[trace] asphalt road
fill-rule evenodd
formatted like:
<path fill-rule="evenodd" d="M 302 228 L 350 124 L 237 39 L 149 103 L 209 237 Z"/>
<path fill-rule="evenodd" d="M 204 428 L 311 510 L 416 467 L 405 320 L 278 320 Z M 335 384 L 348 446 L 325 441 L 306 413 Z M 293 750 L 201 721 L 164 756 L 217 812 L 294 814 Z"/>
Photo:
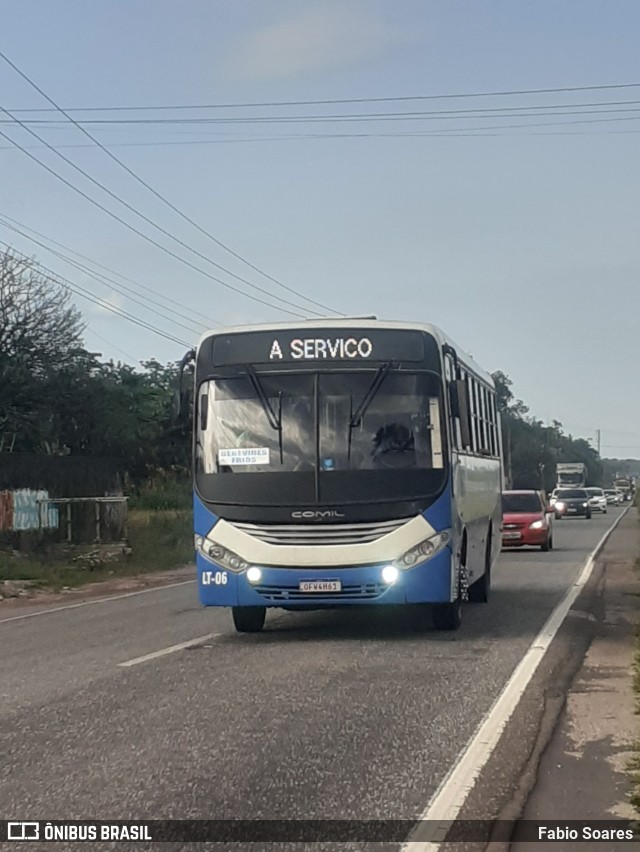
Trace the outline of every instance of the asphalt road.
<path fill-rule="evenodd" d="M 503 551 L 495 576 L 491 603 L 465 606 L 463 627 L 455 634 L 413 632 L 402 614 L 353 610 L 307 613 L 270 612 L 262 635 L 236 635 L 227 610 L 204 610 L 198 605 L 195 583 L 180 584 L 122 598 L 33 615 L 35 610 L 0 608 L 0 819 L 416 819 L 467 743 L 541 627 L 580 572 L 589 554 L 622 510 L 613 509 L 590 520 L 568 519 L 556 524 L 554 551 Z M 207 636 L 194 646 L 148 657 L 171 647 Z"/>

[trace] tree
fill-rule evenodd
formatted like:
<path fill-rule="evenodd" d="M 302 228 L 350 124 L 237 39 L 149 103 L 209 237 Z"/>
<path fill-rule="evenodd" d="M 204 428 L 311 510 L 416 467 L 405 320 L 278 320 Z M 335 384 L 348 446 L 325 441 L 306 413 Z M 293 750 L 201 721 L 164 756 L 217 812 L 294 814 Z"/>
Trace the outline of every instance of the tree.
<path fill-rule="evenodd" d="M 14 449 L 29 450 L 41 449 L 43 427 L 51 413 L 48 403 L 55 386 L 55 376 L 74 363 L 82 350 L 82 336 L 83 326 L 80 313 L 70 302 L 70 293 L 63 285 L 41 272 L 34 261 L 8 250 L 0 253 L 0 435 L 12 435 Z"/>
<path fill-rule="evenodd" d="M 501 371 L 497 371 L 492 374 L 496 389 L 498 411 L 502 414 L 508 414 L 513 417 L 522 418 L 530 411 L 521 399 L 516 400 L 511 389 L 513 384 L 511 379 L 507 375 Z"/>
<path fill-rule="evenodd" d="M 497 405 L 501 415 L 503 439 L 508 487 L 519 489 L 539 489 L 552 490 L 556 483 L 556 466 L 558 462 L 583 462 L 587 467 L 589 484 L 598 485 L 602 483 L 603 469 L 596 451 L 585 439 L 576 439 L 564 433 L 560 421 L 552 420 L 550 427 L 528 414 L 529 409 L 522 401 L 514 397 L 511 379 L 500 370 L 493 373 L 497 396 Z"/>

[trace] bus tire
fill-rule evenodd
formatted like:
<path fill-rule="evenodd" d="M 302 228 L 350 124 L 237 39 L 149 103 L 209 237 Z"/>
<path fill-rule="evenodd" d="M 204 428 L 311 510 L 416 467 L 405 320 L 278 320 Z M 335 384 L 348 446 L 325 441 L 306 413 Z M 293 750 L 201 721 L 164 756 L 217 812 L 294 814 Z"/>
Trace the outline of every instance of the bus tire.
<path fill-rule="evenodd" d="M 440 631 L 455 631 L 461 626 L 462 620 L 462 598 L 459 596 L 456 601 L 446 604 L 438 604 L 433 607 L 433 620 L 435 628 Z"/>
<path fill-rule="evenodd" d="M 244 607 L 241 606 L 232 608 L 232 618 L 237 632 L 242 633 L 256 633 L 262 631 L 265 623 L 266 615 L 266 607 Z"/>
<path fill-rule="evenodd" d="M 492 532 L 489 530 L 485 555 L 485 570 L 483 575 L 468 587 L 468 600 L 472 603 L 485 603 L 489 601 L 491 582 L 491 548 Z"/>

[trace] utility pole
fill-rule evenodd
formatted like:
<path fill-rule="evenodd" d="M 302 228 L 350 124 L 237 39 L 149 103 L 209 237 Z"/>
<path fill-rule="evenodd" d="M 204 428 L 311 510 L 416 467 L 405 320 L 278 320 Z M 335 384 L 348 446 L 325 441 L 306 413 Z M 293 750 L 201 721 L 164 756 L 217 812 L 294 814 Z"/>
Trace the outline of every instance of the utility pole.
<path fill-rule="evenodd" d="M 597 428 L 596 432 L 597 440 L 597 450 L 598 456 L 600 456 L 601 444 L 601 430 Z"/>
<path fill-rule="evenodd" d="M 508 490 L 512 489 L 513 485 L 512 474 L 512 454 L 511 431 L 510 423 L 507 417 L 506 422 L 507 452 L 506 478 L 507 482 L 506 485 Z"/>

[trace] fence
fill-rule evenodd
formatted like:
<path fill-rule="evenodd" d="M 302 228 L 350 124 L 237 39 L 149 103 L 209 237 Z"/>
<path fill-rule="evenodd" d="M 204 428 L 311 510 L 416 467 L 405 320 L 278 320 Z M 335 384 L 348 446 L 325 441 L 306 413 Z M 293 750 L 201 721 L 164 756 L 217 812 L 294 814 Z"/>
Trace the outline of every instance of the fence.
<path fill-rule="evenodd" d="M 72 498 L 52 497 L 44 490 L 23 489 L 13 492 L 0 492 L 0 546 L 8 546 L 21 550 L 30 550 L 46 543 L 103 543 L 126 542 L 128 537 L 127 520 L 128 498 L 121 495 Z"/>
<path fill-rule="evenodd" d="M 121 463 L 114 459 L 74 456 L 55 456 L 19 453 L 0 452 L 0 546 L 28 550 L 46 543 L 120 542 L 127 539 L 127 502 L 123 495 Z"/>
<path fill-rule="evenodd" d="M 109 496 L 109 497 L 43 498 L 37 501 L 43 511 L 38 512 L 41 519 L 49 519 L 52 508 L 58 516 L 57 532 L 59 536 L 58 540 L 70 543 L 108 543 L 119 542 L 126 543 L 128 537 L 127 520 L 127 496 Z"/>

